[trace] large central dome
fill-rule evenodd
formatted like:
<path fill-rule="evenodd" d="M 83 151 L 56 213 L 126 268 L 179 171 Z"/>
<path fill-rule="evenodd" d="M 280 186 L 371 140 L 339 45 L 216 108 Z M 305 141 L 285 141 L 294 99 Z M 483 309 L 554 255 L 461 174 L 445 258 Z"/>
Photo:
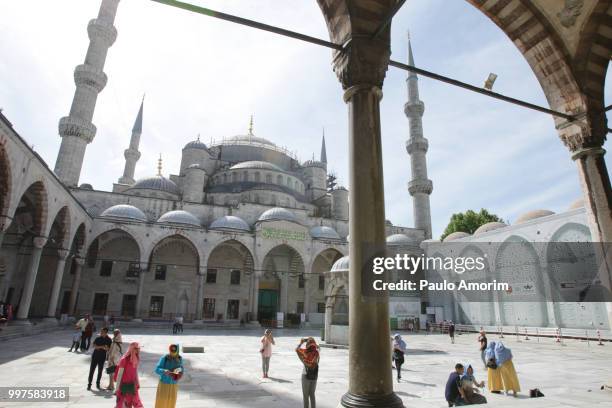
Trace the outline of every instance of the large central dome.
<path fill-rule="evenodd" d="M 229 144 L 229 145 L 234 144 L 263 144 L 272 146 L 276 146 L 276 144 L 264 138 L 251 135 L 237 135 L 224 139 L 222 143 L 220 143 L 224 145 Z"/>

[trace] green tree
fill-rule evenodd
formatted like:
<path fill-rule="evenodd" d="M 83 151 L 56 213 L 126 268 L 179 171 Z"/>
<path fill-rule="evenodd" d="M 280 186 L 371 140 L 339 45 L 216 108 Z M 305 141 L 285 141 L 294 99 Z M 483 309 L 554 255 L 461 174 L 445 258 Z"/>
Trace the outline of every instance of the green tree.
<path fill-rule="evenodd" d="M 486 209 L 482 209 L 477 213 L 472 210 L 467 210 L 466 212 L 453 214 L 448 225 L 444 231 L 440 239 L 443 240 L 445 237 L 454 232 L 464 232 L 472 234 L 481 226 L 489 222 L 504 222 L 501 218 L 494 214 L 489 213 Z"/>

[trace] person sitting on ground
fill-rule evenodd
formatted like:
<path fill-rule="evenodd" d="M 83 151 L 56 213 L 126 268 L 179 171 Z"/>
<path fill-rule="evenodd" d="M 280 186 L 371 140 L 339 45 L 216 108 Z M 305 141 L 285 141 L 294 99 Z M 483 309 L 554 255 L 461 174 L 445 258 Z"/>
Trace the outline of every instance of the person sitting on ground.
<path fill-rule="evenodd" d="M 464 366 L 458 362 L 455 366 L 455 371 L 450 374 L 445 387 L 445 398 L 447 402 L 449 407 L 466 405 L 466 403 L 461 385 L 461 377 L 464 372 Z"/>
<path fill-rule="evenodd" d="M 496 344 L 493 340 L 488 345 L 485 354 L 486 363 L 487 369 L 488 381 L 488 388 L 490 392 L 499 394 L 503 388 L 503 384 L 501 374 L 499 370 L 494 351 Z"/>
<path fill-rule="evenodd" d="M 461 385 L 466 403 L 471 404 L 483 404 L 488 402 L 485 397 L 479 393 L 478 387 L 484 387 L 484 381 L 478 382 L 475 377 L 473 367 L 468 364 L 465 370 L 465 374 L 461 377 Z"/>

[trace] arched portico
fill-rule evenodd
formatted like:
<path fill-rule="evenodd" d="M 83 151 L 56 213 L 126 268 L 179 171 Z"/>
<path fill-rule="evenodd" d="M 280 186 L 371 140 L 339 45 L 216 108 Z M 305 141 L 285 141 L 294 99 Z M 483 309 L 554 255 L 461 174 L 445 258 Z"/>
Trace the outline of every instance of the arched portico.
<path fill-rule="evenodd" d="M 325 274 L 330 271 L 333 264 L 345 255 L 336 248 L 327 248 L 317 253 L 314 257 L 310 267 L 310 272 L 306 275 L 304 288 L 305 304 L 305 310 L 307 322 L 319 325 L 324 323 L 324 317 L 326 300 L 325 293 L 329 280 Z"/>

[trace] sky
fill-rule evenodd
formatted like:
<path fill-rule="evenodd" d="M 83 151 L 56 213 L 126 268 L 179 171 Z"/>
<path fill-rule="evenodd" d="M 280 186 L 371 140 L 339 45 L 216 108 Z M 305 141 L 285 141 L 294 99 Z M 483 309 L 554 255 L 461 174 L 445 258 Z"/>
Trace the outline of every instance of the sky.
<path fill-rule="evenodd" d="M 247 132 L 250 115 L 254 115 L 254 134 L 284 146 L 306 160 L 319 155 L 322 129 L 326 135 L 328 168 L 337 174 L 339 183 L 348 187 L 348 116 L 341 86 L 332 70 L 330 49 L 181 10 L 145 0 L 122 0 L 115 24 L 120 35 L 110 50 L 104 70 L 109 79 L 106 87 L 99 96 L 93 121 L 99 131 L 87 150 L 79 183 L 89 182 L 98 190 L 110 191 L 124 169 L 123 151 L 128 147 L 131 131 L 142 97 L 146 92 L 143 132 L 140 144 L 141 157 L 136 168 L 136 178 L 156 174 L 157 158 L 162 154 L 164 176 L 178 173 L 182 146 L 200 135 L 204 143 Z M 453 213 L 485 208 L 511 223 L 521 214 L 532 209 L 566 210 L 581 194 L 576 166 L 555 132 L 552 117 L 425 78 L 419 78 L 420 98 L 425 104 L 423 131 L 429 141 L 428 172 L 434 186 L 431 203 L 434 238 L 441 234 Z M 100 0 L 24 0 L 3 3 L 0 19 L 0 107 L 16 129 L 53 169 L 61 140 L 56 129 L 59 118 L 68 114 L 74 93 L 73 69 L 83 62 L 88 45 L 87 22 L 96 16 Z M 416 66 L 480 86 L 491 71 L 498 75 L 494 91 L 545 106 L 545 97 L 527 62 L 501 30 L 464 0 L 409 0 L 392 22 L 392 59 L 407 63 L 407 38 L 410 31 Z M 404 146 L 408 136 L 408 121 L 402 110 L 407 99 L 406 72 L 390 67 L 385 80 L 381 108 L 386 217 L 396 225 L 413 226 L 412 203 L 406 187 L 410 177 L 410 162 Z M 196 4 L 328 40 L 328 31 L 315 0 L 192 0 Z M 612 92 L 607 80 L 606 106 L 610 104 Z"/>

